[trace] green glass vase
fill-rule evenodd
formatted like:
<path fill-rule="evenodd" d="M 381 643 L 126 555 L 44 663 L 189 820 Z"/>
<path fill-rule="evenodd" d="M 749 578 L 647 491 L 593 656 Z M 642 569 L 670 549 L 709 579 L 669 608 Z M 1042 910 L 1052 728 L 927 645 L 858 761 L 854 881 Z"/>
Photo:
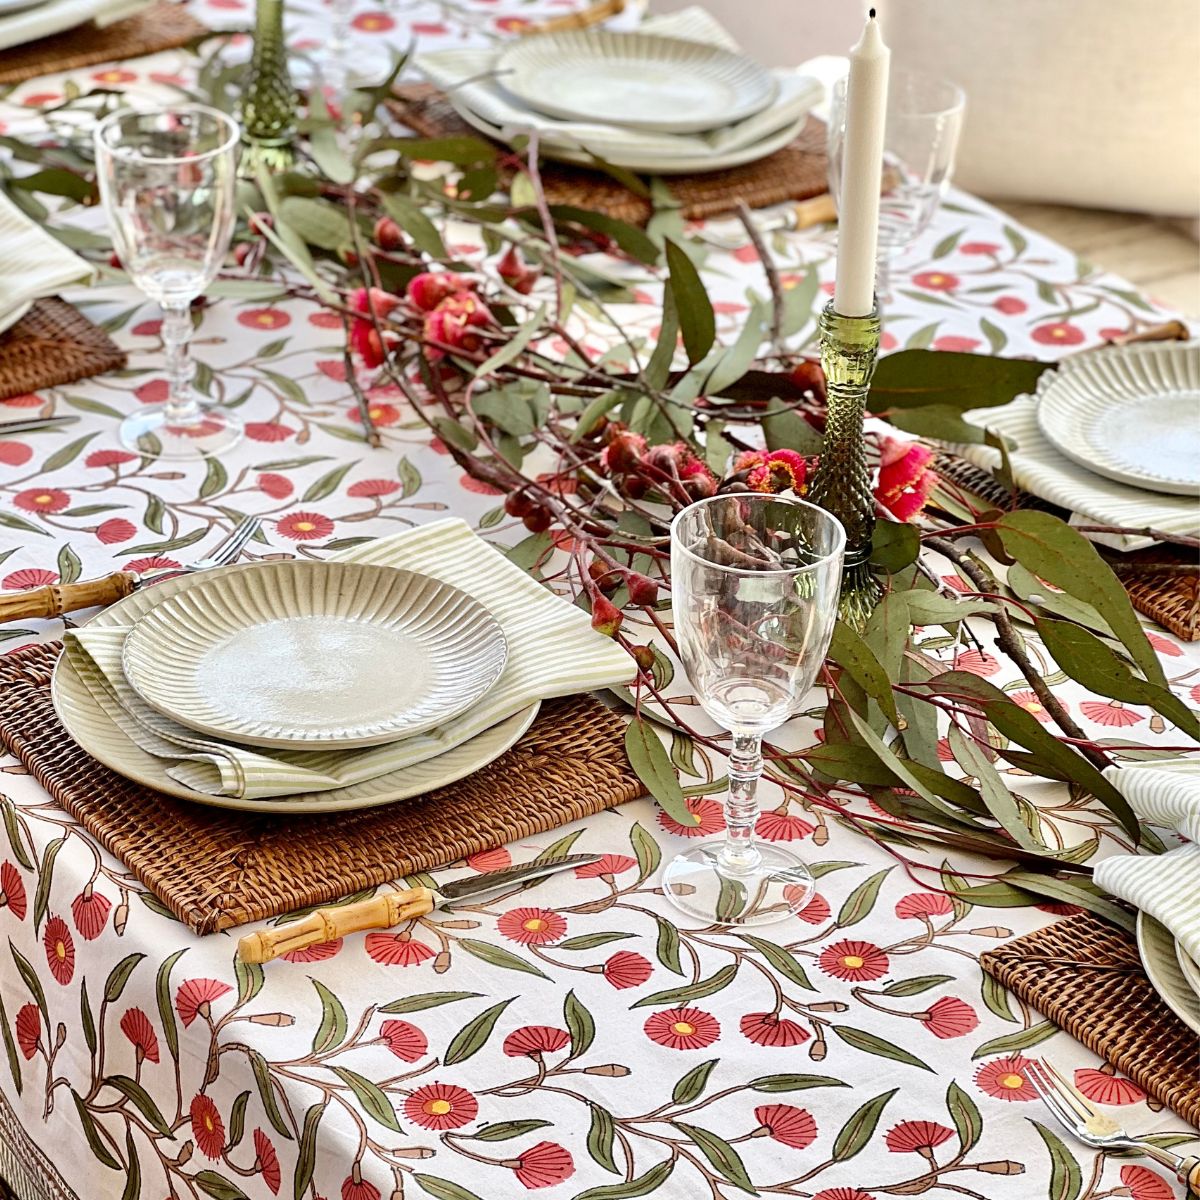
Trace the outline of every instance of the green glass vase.
<path fill-rule="evenodd" d="M 272 172 L 288 169 L 294 163 L 294 151 L 296 94 L 290 78 L 283 22 L 284 0 L 257 0 L 253 51 L 241 113 L 245 149 L 242 158 L 243 174 L 249 177 L 256 175 L 260 166 Z"/>
<path fill-rule="evenodd" d="M 867 397 L 880 343 L 881 324 L 878 305 L 865 317 L 847 317 L 835 312 L 832 300 L 824 309 L 820 323 L 820 352 L 827 385 L 827 416 L 822 455 L 808 497 L 838 518 L 845 528 L 847 540 L 840 608 L 841 617 L 860 631 L 883 594 L 880 584 L 868 568 L 875 520 L 869 468 L 866 459 L 863 429 Z"/>

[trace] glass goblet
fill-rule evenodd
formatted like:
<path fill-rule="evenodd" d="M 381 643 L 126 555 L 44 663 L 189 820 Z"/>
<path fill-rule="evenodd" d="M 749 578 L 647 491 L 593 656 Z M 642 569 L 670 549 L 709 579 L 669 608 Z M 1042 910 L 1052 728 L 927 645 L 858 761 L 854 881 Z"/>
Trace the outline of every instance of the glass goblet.
<path fill-rule="evenodd" d="M 121 423 L 120 438 L 128 448 L 156 458 L 198 459 L 227 449 L 239 440 L 243 428 L 237 417 L 223 408 L 201 404 L 192 386 L 188 344 L 193 331 L 190 304 L 215 278 L 228 251 L 235 222 L 235 191 L 240 127 L 224 113 L 203 106 L 191 105 L 168 109 L 114 112 L 97 126 L 94 135 L 99 186 L 117 254 L 135 285 L 163 308 L 162 336 L 167 358 L 168 390 L 167 401 L 132 414 Z"/>
<path fill-rule="evenodd" d="M 890 72 L 884 144 L 884 187 L 879 217 L 877 291 L 881 298 L 889 297 L 892 262 L 910 248 L 930 224 L 951 182 L 965 107 L 965 94 L 955 83 L 897 67 Z M 847 78 L 834 83 L 827 134 L 830 192 L 840 203 L 846 112 Z"/>
<path fill-rule="evenodd" d="M 732 735 L 725 837 L 719 848 L 706 843 L 677 856 L 665 870 L 664 891 L 678 908 L 709 923 L 745 926 L 771 923 L 802 909 L 811 899 L 814 879 L 800 858 L 787 849 L 755 841 L 762 738 L 800 711 L 825 656 L 836 619 L 845 545 L 844 528 L 829 512 L 806 501 L 774 495 L 750 493 L 718 496 L 697 502 L 678 513 L 671 525 L 671 588 L 675 636 L 688 678 L 704 711 Z"/>

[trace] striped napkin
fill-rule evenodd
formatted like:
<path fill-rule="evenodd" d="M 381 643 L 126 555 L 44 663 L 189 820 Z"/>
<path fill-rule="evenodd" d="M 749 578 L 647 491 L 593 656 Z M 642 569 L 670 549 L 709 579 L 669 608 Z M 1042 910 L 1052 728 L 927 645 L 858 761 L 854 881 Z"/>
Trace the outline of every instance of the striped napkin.
<path fill-rule="evenodd" d="M 1072 525 L 1106 524 L 1135 528 L 1152 527 L 1170 533 L 1192 536 L 1200 535 L 1200 501 L 1193 497 L 1156 494 L 1097 475 L 1063 456 L 1041 432 L 1034 399 L 1023 395 L 1006 405 L 966 412 L 965 419 L 1003 436 L 1010 445 L 1009 454 L 1014 480 L 1023 489 L 1071 511 Z M 1000 453 L 987 445 L 959 445 L 954 448 L 957 454 L 989 470 L 1000 464 Z M 1155 544 L 1152 539 L 1124 535 L 1088 534 L 1091 539 L 1122 551 L 1131 551 Z"/>
<path fill-rule="evenodd" d="M 4 194 L 0 191 L 0 332 L 11 326 L 26 313 L 36 299 L 54 295 L 68 285 L 90 279 L 95 272 L 90 265 L 20 211 Z"/>
<path fill-rule="evenodd" d="M 150 6 L 151 0 L 55 0 L 0 19 L 0 50 L 18 46 L 75 28 L 89 22 L 102 27 L 132 15 Z"/>
<path fill-rule="evenodd" d="M 121 669 L 121 652 L 129 627 L 85 627 L 66 633 L 65 651 L 99 707 L 145 752 L 173 761 L 167 773 L 190 788 L 208 794 L 257 799 L 342 788 L 418 763 L 455 747 L 541 699 L 597 689 L 628 680 L 633 668 L 627 653 L 612 640 L 592 630 L 588 613 L 547 589 L 478 536 L 460 519 L 447 519 L 359 545 L 334 556 L 339 560 L 410 569 L 456 586 L 486 605 L 500 624 L 508 643 L 508 660 L 498 682 L 472 710 L 427 732 L 377 747 L 339 751 L 283 751 L 252 748 L 212 738 L 187 729 L 148 706 L 130 687 Z"/>
<path fill-rule="evenodd" d="M 1161 855 L 1115 855 L 1096 865 L 1094 879 L 1098 886 L 1148 912 L 1168 929 L 1195 961 L 1200 962 L 1200 760 L 1180 760 L 1167 763 L 1148 763 L 1104 770 L 1104 775 L 1123 794 L 1139 817 L 1158 827 L 1173 829 L 1189 841 Z"/>

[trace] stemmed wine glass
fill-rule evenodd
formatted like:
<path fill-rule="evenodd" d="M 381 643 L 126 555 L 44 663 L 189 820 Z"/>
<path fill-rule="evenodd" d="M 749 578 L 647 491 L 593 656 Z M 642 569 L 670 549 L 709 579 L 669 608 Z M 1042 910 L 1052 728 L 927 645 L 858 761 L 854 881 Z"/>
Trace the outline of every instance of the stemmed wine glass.
<path fill-rule="evenodd" d="M 678 513 L 671 525 L 672 609 L 680 656 L 704 712 L 732 734 L 725 839 L 718 848 L 706 843 L 677 856 L 665 871 L 664 891 L 678 908 L 709 923 L 745 926 L 772 923 L 800 910 L 811 900 L 814 879 L 800 858 L 787 849 L 756 842 L 754 830 L 759 811 L 756 792 L 762 770 L 761 739 L 800 710 L 825 656 L 836 618 L 845 543 L 844 528 L 829 512 L 806 501 L 770 494 L 744 493 L 703 499 Z"/>
<path fill-rule="evenodd" d="M 951 182 L 965 107 L 965 94 L 952 82 L 918 72 L 897 68 L 890 71 L 884 145 L 884 186 L 879 219 L 877 292 L 881 298 L 889 297 L 892 262 L 911 247 L 931 222 Z M 840 202 L 846 111 L 847 78 L 834 84 L 828 129 L 828 153 L 830 192 Z"/>
<path fill-rule="evenodd" d="M 120 427 L 120 438 L 126 447 L 155 458 L 198 459 L 232 447 L 242 435 L 242 423 L 227 409 L 201 404 L 191 384 L 188 344 L 193 329 L 189 305 L 216 277 L 228 250 L 235 223 L 235 191 L 240 130 L 236 122 L 219 111 L 198 104 L 169 109 L 115 112 L 99 123 L 94 134 L 100 192 L 118 256 L 136 286 L 163 307 L 162 335 L 167 356 L 168 400 L 126 417 Z"/>

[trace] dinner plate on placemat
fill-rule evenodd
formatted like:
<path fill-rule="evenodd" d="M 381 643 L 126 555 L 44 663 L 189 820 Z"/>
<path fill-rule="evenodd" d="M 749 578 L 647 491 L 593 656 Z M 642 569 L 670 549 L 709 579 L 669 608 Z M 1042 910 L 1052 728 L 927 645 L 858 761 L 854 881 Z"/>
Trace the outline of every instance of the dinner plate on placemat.
<path fill-rule="evenodd" d="M 775 99 L 779 83 L 766 68 L 743 55 L 702 43 L 641 33 L 619 34 L 600 29 L 525 37 L 501 52 L 497 61 L 498 77 L 505 89 L 542 113 L 632 128 L 670 132 L 691 132 L 722 127 L 761 111 Z"/>
<path fill-rule="evenodd" d="M 1176 956 L 1179 967 L 1192 991 L 1200 1002 L 1200 965 L 1191 956 L 1179 941 L 1175 941 L 1175 948 Z"/>
<path fill-rule="evenodd" d="M 1142 963 L 1149 981 L 1163 1001 L 1191 1030 L 1200 1035 L 1200 995 L 1193 991 L 1180 967 L 1173 936 L 1163 925 L 1143 911 L 1137 915 L 1137 944 Z"/>
<path fill-rule="evenodd" d="M 130 684 L 149 705 L 189 728 L 248 745 L 289 749 L 348 748 L 376 745 L 421 733 L 454 718 L 477 702 L 498 679 L 508 654 L 504 634 L 485 606 L 455 587 L 414 572 L 347 562 L 281 561 L 201 578 L 147 613 L 132 628 L 124 644 L 123 669 Z"/>
<path fill-rule="evenodd" d="M 1063 455 L 1096 474 L 1151 491 L 1179 495 L 1200 495 L 1200 342 L 1133 345 L 1089 352 L 1066 361 L 1057 371 L 1044 373 L 1037 394 L 1037 417 L 1043 433 Z"/>

